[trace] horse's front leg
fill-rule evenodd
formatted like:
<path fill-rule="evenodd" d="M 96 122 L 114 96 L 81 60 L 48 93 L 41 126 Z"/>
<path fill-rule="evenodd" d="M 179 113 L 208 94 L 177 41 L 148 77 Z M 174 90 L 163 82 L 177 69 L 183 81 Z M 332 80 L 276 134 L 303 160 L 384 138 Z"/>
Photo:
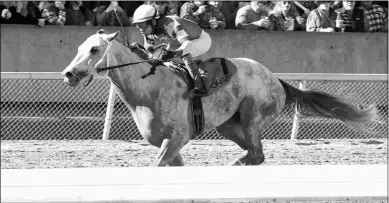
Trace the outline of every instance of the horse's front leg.
<path fill-rule="evenodd" d="M 184 146 L 189 142 L 189 136 L 185 137 L 186 136 L 177 135 L 169 138 L 165 138 L 162 143 L 158 154 L 156 166 L 166 166 L 170 164 L 171 165 L 178 166 L 183 165 L 183 162 L 179 152 L 182 148 Z"/>
<path fill-rule="evenodd" d="M 175 157 L 171 163 L 169 163 L 169 166 L 184 166 L 184 163 L 182 158 L 179 152 L 176 157 Z"/>

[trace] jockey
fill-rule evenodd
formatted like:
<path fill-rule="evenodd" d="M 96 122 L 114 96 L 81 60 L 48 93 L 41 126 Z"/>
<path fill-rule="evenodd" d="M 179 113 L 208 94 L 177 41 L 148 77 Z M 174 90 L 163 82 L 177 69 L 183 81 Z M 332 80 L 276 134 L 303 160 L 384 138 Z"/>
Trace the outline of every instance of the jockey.
<path fill-rule="evenodd" d="M 201 97 L 206 95 L 207 93 L 205 88 L 196 63 L 194 63 L 193 58 L 204 54 L 211 48 L 211 39 L 208 33 L 207 33 L 196 23 L 190 20 L 178 17 L 179 16 L 159 16 L 155 7 L 151 5 L 145 5 L 145 4 L 138 7 L 134 13 L 133 18 L 133 24 L 140 29 L 141 34 L 144 36 L 144 46 L 147 50 L 152 52 L 155 40 L 165 41 L 166 47 L 162 53 L 160 59 L 164 61 L 179 56 L 187 55 L 182 58 L 184 63 L 190 74 L 194 82 L 194 88 L 188 92 L 190 98 L 197 96 Z"/>

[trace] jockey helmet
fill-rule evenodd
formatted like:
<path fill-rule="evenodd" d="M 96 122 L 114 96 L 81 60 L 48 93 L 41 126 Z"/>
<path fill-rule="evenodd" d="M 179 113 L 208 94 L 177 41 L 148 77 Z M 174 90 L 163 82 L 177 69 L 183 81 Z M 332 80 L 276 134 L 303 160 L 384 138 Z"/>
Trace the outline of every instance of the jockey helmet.
<path fill-rule="evenodd" d="M 144 5 L 146 4 L 139 6 L 135 11 L 133 15 L 133 24 L 145 22 L 150 20 L 158 18 L 159 16 L 157 18 L 157 10 L 154 6 L 150 5 Z"/>

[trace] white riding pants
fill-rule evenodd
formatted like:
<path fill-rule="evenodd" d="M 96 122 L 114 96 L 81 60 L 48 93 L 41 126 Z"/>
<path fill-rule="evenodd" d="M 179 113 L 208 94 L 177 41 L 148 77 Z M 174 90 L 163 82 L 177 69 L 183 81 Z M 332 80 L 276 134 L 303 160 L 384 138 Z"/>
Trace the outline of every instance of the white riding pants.
<path fill-rule="evenodd" d="M 211 39 L 210 35 L 203 30 L 199 38 L 197 39 L 191 40 L 191 41 L 183 51 L 183 55 L 187 53 L 190 53 L 192 57 L 196 57 L 204 54 L 210 49 L 212 40 Z"/>

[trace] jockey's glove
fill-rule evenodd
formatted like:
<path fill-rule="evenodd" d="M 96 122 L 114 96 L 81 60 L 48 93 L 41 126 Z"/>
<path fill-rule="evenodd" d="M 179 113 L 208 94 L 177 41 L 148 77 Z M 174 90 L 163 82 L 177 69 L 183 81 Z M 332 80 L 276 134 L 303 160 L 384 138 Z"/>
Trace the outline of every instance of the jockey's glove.
<path fill-rule="evenodd" d="M 158 58 L 159 59 L 154 59 L 149 63 L 151 63 L 153 67 L 160 65 L 163 65 L 164 61 L 162 59 Z"/>
<path fill-rule="evenodd" d="M 172 51 L 168 51 L 170 50 L 163 49 L 163 51 L 162 51 L 160 59 L 163 61 L 166 61 L 175 57 L 175 53 Z"/>

